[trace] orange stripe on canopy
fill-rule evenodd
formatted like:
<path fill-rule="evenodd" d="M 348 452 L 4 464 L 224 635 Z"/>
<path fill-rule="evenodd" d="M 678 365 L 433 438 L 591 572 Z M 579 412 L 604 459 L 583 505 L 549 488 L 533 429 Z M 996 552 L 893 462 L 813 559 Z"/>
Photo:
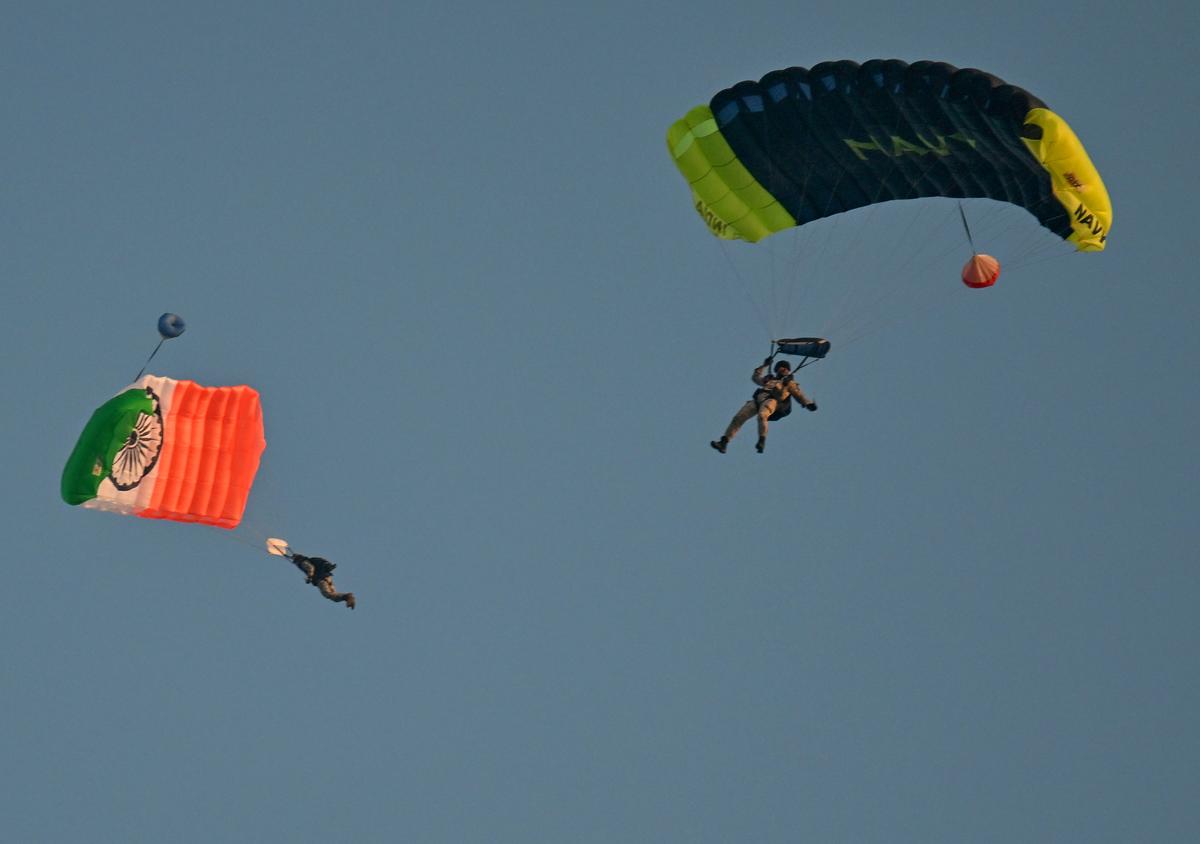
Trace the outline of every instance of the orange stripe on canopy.
<path fill-rule="evenodd" d="M 153 496 L 147 508 L 138 514 L 143 517 L 195 522 L 232 529 L 240 523 L 265 444 L 261 407 L 257 392 L 248 386 L 222 387 L 205 387 L 190 381 L 179 381 L 164 416 L 164 443 L 156 471 L 157 477 Z"/>

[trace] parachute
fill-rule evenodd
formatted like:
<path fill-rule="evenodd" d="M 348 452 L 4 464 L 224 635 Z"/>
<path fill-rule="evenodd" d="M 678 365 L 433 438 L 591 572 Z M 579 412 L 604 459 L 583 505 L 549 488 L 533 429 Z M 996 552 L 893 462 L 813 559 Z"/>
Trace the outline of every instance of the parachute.
<path fill-rule="evenodd" d="M 985 72 L 932 61 L 871 60 L 864 63 L 837 61 L 773 71 L 757 82 L 745 81 L 717 93 L 707 105 L 696 106 L 668 129 L 669 152 L 691 189 L 694 207 L 715 237 L 756 242 L 774 233 L 857 208 L 890 201 L 926 197 L 987 198 L 1023 207 L 1045 228 L 1082 251 L 1103 251 L 1112 223 L 1111 202 L 1097 170 L 1069 125 L 1034 95 Z"/>
<path fill-rule="evenodd" d="M 234 531 L 241 522 L 266 443 L 259 393 L 247 385 L 213 386 L 142 373 L 166 340 L 179 337 L 187 326 L 178 314 L 164 313 L 157 322 L 160 340 L 133 383 L 96 409 L 82 432 L 62 471 L 61 497 L 69 505 L 141 517 L 203 524 L 228 529 L 227 538 L 246 543 L 245 532 Z M 327 599 L 355 608 L 355 594 L 336 591 L 331 573 L 337 566 L 322 558 L 295 554 L 284 539 L 266 539 L 266 552 L 289 559 Z"/>
<path fill-rule="evenodd" d="M 692 203 L 729 267 L 721 278 L 750 305 L 767 338 L 790 337 L 802 332 L 835 339 L 841 350 L 883 328 L 939 308 L 963 307 L 937 279 L 955 279 L 954 289 L 988 289 L 998 281 L 1002 262 L 1007 273 L 1077 254 L 1104 250 L 1114 215 L 1103 181 L 1071 127 L 1035 95 L 984 71 L 936 62 L 874 59 L 866 62 L 836 61 L 772 71 L 757 81 L 744 81 L 720 91 L 667 129 L 668 153 L 688 185 Z M 804 355 L 806 362 L 823 358 L 798 347 L 789 353 L 775 342 L 775 353 Z"/>
<path fill-rule="evenodd" d="M 68 504 L 136 516 L 206 524 L 233 530 L 240 523 L 265 444 L 262 414 L 258 393 L 248 385 L 207 387 L 192 381 L 144 375 L 98 408 L 85 427 L 64 468 L 61 484 L 62 499 Z"/>

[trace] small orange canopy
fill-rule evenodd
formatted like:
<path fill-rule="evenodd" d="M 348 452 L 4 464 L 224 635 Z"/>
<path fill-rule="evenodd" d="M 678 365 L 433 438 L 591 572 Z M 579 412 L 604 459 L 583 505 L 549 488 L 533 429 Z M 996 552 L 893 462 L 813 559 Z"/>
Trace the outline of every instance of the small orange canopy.
<path fill-rule="evenodd" d="M 976 289 L 993 286 L 1000 275 L 1000 264 L 994 257 L 984 254 L 975 254 L 964 266 L 962 272 L 962 281 L 968 287 Z"/>

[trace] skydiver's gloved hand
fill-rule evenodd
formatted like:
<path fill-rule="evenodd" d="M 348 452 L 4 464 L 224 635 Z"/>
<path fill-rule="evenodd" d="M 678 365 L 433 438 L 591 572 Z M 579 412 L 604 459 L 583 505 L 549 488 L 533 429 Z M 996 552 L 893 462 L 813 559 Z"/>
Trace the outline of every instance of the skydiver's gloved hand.
<path fill-rule="evenodd" d="M 774 356 L 765 357 L 762 363 L 762 367 L 766 367 L 770 366 L 773 360 Z"/>
<path fill-rule="evenodd" d="M 805 409 L 811 412 L 815 412 L 818 408 L 817 404 L 814 402 L 809 402 L 808 404 L 804 405 Z"/>

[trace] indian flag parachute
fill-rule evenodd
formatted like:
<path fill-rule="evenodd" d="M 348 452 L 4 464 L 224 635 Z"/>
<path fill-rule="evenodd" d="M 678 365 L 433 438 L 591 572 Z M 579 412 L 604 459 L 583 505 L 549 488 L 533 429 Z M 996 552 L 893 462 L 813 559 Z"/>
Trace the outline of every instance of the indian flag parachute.
<path fill-rule="evenodd" d="M 146 375 L 95 410 L 64 467 L 61 495 L 68 504 L 138 516 L 207 524 L 232 529 L 239 525 L 265 443 L 259 393 L 247 386 L 205 387 L 194 382 Z"/>

